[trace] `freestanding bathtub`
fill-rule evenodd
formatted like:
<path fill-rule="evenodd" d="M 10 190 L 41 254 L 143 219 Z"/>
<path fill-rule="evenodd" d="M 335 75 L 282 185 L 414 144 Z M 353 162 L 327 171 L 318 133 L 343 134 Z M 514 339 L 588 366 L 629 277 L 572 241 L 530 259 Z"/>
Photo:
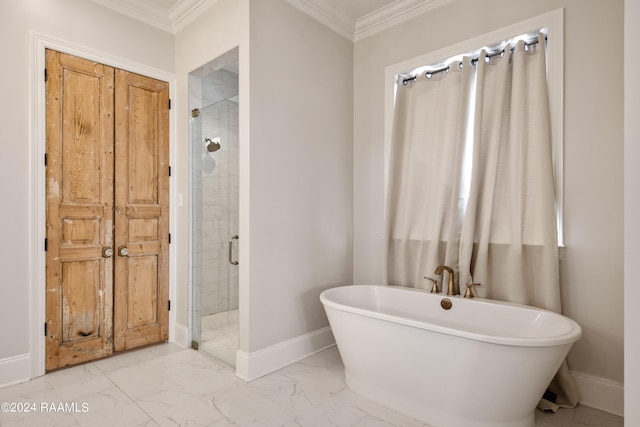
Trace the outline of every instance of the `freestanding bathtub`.
<path fill-rule="evenodd" d="M 573 344 L 581 335 L 581 328 L 576 322 L 562 315 L 532 307 L 477 298 L 469 299 L 402 287 L 358 285 L 328 289 L 320 295 L 345 367 L 345 380 L 348 387 L 361 396 L 437 427 L 534 427 L 534 409 Z M 445 299 L 452 303 L 449 309 L 442 308 L 448 304 Z"/>

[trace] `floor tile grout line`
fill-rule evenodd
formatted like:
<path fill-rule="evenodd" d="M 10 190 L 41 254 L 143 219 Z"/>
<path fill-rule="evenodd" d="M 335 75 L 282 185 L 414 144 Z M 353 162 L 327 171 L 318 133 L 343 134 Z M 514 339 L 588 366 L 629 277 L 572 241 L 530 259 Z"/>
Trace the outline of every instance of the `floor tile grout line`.
<path fill-rule="evenodd" d="M 160 425 L 159 423 L 148 411 L 141 407 L 137 401 L 118 385 L 116 383 L 116 387 L 141 411 L 151 420 L 158 425 Z M 110 377 L 109 379 L 113 382 L 113 381 Z"/>

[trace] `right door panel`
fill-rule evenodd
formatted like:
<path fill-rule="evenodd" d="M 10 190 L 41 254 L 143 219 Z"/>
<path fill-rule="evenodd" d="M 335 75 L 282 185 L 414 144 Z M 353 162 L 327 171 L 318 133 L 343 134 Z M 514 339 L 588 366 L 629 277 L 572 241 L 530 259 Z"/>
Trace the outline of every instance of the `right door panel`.
<path fill-rule="evenodd" d="M 121 70 L 116 70 L 116 118 L 115 173 L 117 178 L 115 188 L 115 215 L 117 256 L 115 260 L 114 345 L 116 351 L 125 350 L 168 339 L 168 249 L 169 227 L 168 120 L 169 100 L 167 83 Z"/>

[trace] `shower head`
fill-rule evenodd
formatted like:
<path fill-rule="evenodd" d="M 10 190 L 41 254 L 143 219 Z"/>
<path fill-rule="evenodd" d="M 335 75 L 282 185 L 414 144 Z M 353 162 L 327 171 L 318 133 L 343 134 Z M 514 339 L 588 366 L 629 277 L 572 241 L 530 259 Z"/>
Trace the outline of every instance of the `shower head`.
<path fill-rule="evenodd" d="M 208 152 L 213 152 L 218 151 L 221 147 L 219 140 L 219 138 L 214 138 L 214 140 L 213 140 L 209 138 L 205 138 L 205 142 L 207 149 Z"/>

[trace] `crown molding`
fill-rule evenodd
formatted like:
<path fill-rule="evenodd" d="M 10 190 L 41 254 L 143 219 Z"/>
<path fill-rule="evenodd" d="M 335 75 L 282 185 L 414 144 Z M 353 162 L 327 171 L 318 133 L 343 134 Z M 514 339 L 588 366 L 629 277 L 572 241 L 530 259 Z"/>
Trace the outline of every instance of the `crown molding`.
<path fill-rule="evenodd" d="M 338 33 L 349 40 L 353 40 L 355 29 L 355 21 L 326 0 L 285 0 L 290 4 L 304 13 Z"/>
<path fill-rule="evenodd" d="M 419 15 L 430 11 L 454 0 L 398 0 L 356 20 L 354 35 L 352 40 L 357 41 L 398 24 L 411 19 Z"/>
<path fill-rule="evenodd" d="M 153 5 L 152 3 L 142 2 L 136 3 L 135 7 L 131 2 L 119 0 L 92 0 L 92 1 L 110 9 L 135 19 L 143 22 L 167 32 L 172 32 L 172 26 L 166 11 Z"/>
<path fill-rule="evenodd" d="M 338 33 L 344 37 L 354 42 L 413 18 L 418 15 L 432 10 L 454 0 L 397 0 L 375 11 L 357 19 L 352 18 L 326 0 L 285 0 L 290 4 Z"/>
<path fill-rule="evenodd" d="M 185 26 L 212 5 L 218 0 L 180 0 L 169 10 L 159 7 L 149 2 L 141 1 L 133 3 L 129 0 L 91 0 L 94 2 L 135 19 L 170 33 L 175 33 Z"/>
<path fill-rule="evenodd" d="M 181 0 L 173 6 L 169 11 L 169 16 L 173 29 L 173 33 L 175 33 L 184 27 L 195 19 L 207 9 L 217 2 L 219 0 Z"/>
<path fill-rule="evenodd" d="M 397 0 L 356 20 L 327 0 L 284 0 L 294 7 L 323 24 L 347 39 L 355 42 L 441 6 L 455 0 Z M 91 0 L 94 2 L 170 33 L 175 33 L 184 27 L 211 6 L 219 0 L 180 0 L 168 10 L 144 0 L 135 2 L 128 0 Z"/>

